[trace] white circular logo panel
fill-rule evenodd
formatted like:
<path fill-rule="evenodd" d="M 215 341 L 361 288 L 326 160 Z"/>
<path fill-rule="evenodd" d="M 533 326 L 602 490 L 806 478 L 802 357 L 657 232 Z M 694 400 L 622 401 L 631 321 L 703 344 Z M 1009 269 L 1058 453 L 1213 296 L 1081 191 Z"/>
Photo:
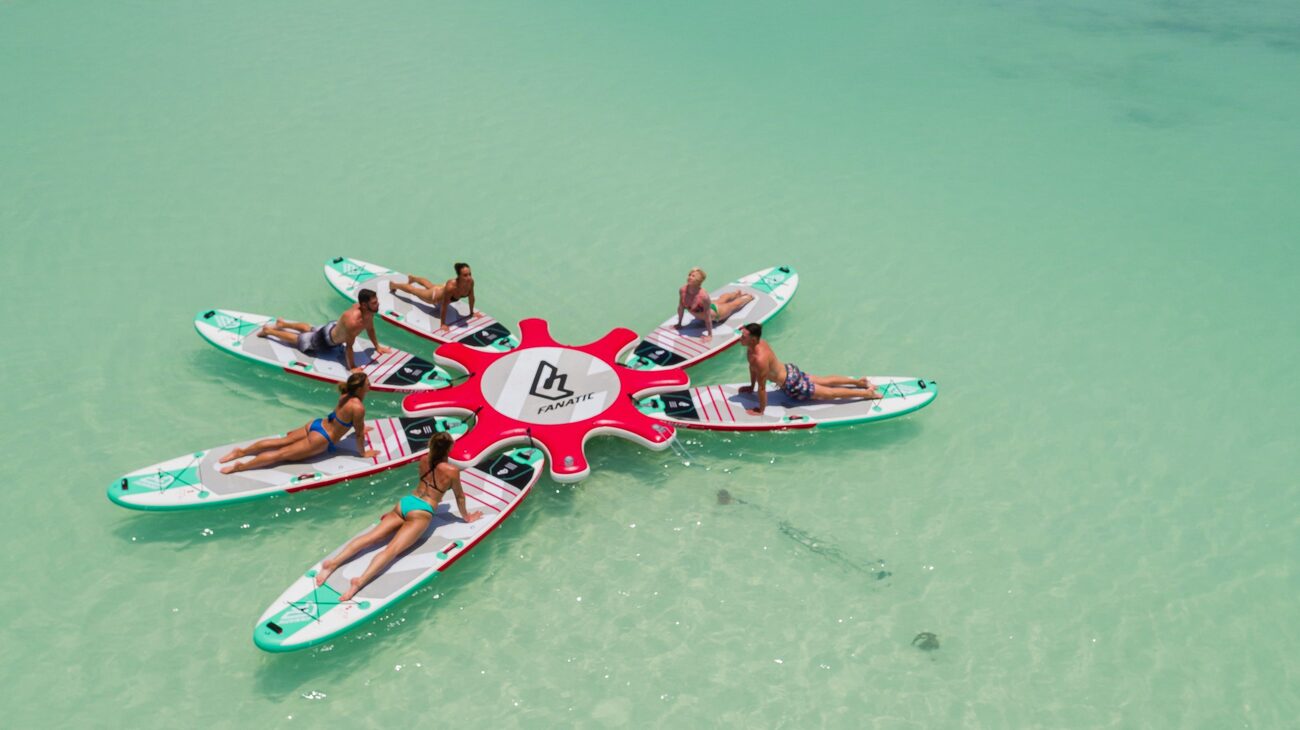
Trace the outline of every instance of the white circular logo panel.
<path fill-rule="evenodd" d="M 486 369 L 481 380 L 481 388 L 484 399 L 490 406 L 504 415 L 522 422 L 543 425 L 559 425 L 575 423 L 594 417 L 607 409 L 621 393 L 621 381 L 608 363 L 573 349 L 544 347 L 517 350 L 500 357 Z"/>

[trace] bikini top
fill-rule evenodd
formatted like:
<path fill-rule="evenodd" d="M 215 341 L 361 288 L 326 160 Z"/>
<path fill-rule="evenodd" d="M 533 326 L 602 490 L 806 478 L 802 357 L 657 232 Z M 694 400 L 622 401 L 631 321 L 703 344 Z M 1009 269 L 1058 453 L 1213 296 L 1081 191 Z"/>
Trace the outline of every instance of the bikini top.
<path fill-rule="evenodd" d="M 328 419 L 329 421 L 337 423 L 345 428 L 352 428 L 353 424 L 350 422 L 345 422 L 335 415 L 337 411 L 346 401 L 346 399 L 329 414 Z"/>
<path fill-rule="evenodd" d="M 441 496 L 446 493 L 447 487 L 438 488 L 436 474 L 436 464 L 430 471 L 420 476 L 420 485 L 427 486 Z M 427 476 L 429 481 L 425 482 Z"/>
<path fill-rule="evenodd" d="M 697 290 L 694 296 L 688 298 L 687 291 L 687 287 L 683 286 L 679 291 L 680 299 L 682 305 L 694 314 L 701 314 L 707 309 L 711 302 L 709 294 L 702 287 Z"/>

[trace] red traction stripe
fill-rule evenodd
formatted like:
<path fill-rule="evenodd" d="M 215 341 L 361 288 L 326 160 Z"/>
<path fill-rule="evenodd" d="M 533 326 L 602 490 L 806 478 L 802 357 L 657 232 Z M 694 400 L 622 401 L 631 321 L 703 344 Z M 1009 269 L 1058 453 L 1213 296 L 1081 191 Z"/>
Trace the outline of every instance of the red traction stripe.
<path fill-rule="evenodd" d="M 716 417 L 716 422 L 722 422 L 723 420 L 712 393 L 707 387 L 695 389 L 701 405 L 705 406 L 705 416 L 709 415 L 707 406 L 712 406 L 713 410 L 713 417 Z"/>
<path fill-rule="evenodd" d="M 669 345 L 674 344 L 686 354 L 694 356 L 705 353 L 709 351 L 709 347 L 679 334 L 677 332 L 661 327 L 654 330 L 662 344 Z"/>
<path fill-rule="evenodd" d="M 464 489 L 465 496 L 481 504 L 494 511 L 499 513 L 501 509 L 493 504 L 489 503 L 478 497 L 467 489 Z"/>
<path fill-rule="evenodd" d="M 507 502 L 515 498 L 517 494 L 501 484 L 486 480 L 477 474 L 470 474 L 467 472 L 462 472 L 461 477 L 463 483 L 468 483 L 472 484 L 488 494 Z M 484 486 L 491 486 L 506 492 L 506 496 L 502 497 L 484 488 Z M 478 483 L 466 479 L 467 476 L 472 476 L 474 479 L 482 481 Z"/>
<path fill-rule="evenodd" d="M 732 423 L 736 422 L 736 418 L 731 404 L 730 403 L 722 386 L 710 386 L 712 387 L 716 387 L 718 391 L 720 399 L 727 409 L 727 415 Z"/>
<path fill-rule="evenodd" d="M 375 375 L 370 376 L 375 380 L 383 381 L 399 368 L 403 364 L 408 361 L 410 356 L 405 352 L 395 349 L 386 356 L 382 363 L 382 367 L 376 368 Z M 383 372 L 380 374 L 381 368 Z"/>

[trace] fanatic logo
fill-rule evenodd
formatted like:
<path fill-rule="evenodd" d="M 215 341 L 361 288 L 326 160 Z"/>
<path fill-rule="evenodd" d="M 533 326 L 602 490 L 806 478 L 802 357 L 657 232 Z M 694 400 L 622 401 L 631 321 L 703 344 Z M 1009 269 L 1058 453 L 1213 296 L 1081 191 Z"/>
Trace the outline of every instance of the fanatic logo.
<path fill-rule="evenodd" d="M 545 361 L 541 361 L 535 374 L 530 391 L 532 395 L 554 401 L 562 400 L 573 396 L 574 392 L 566 388 L 567 375 L 560 374 L 556 367 Z"/>

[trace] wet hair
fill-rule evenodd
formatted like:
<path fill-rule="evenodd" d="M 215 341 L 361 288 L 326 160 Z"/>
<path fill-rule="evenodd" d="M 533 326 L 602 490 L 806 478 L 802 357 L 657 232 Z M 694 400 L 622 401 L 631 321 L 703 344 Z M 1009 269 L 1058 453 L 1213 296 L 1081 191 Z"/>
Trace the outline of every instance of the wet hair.
<path fill-rule="evenodd" d="M 701 284 L 707 278 L 707 274 L 702 269 L 698 267 L 694 267 L 688 271 L 688 279 L 691 274 L 698 272 L 700 274 L 700 278 Z"/>
<path fill-rule="evenodd" d="M 373 290 L 367 289 L 363 289 L 358 292 L 358 300 L 360 304 L 365 305 L 376 298 L 376 294 Z"/>
<path fill-rule="evenodd" d="M 741 328 L 748 332 L 756 340 L 761 340 L 762 332 L 762 326 L 758 323 L 749 323 L 742 326 Z"/>
<path fill-rule="evenodd" d="M 453 443 L 453 438 L 448 432 L 437 432 L 429 439 L 428 446 L 429 465 L 427 470 L 422 470 L 418 480 L 422 483 L 426 477 L 433 473 L 437 466 L 447 460 L 448 453 Z"/>
<path fill-rule="evenodd" d="M 449 451 L 454 441 L 453 437 L 448 432 L 437 432 L 429 440 L 428 446 L 431 466 L 435 466 L 447 460 Z"/>
<path fill-rule="evenodd" d="M 368 384 L 368 376 L 363 372 L 359 372 L 350 374 L 346 382 L 341 383 L 337 386 L 340 393 L 340 405 L 347 400 L 353 397 L 359 397 L 360 390 Z"/>
<path fill-rule="evenodd" d="M 461 274 L 464 269 L 469 268 L 469 264 L 462 262 L 458 262 L 454 264 L 454 270 L 457 276 Z"/>

